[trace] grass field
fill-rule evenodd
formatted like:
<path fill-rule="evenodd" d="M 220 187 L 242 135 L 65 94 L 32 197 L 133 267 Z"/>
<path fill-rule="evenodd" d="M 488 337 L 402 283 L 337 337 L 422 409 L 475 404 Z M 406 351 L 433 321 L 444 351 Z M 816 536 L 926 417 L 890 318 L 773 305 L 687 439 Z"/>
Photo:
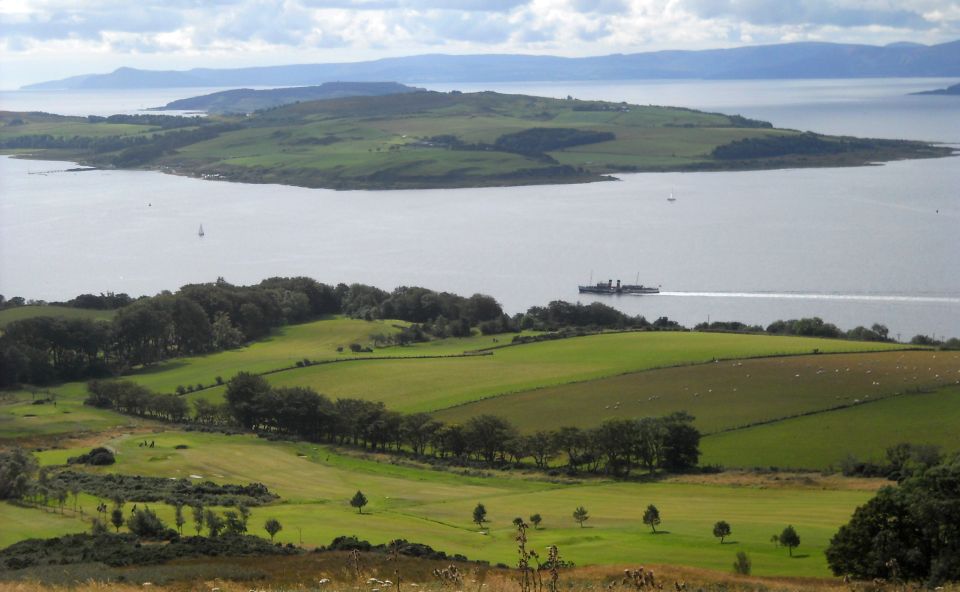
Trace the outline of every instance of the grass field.
<path fill-rule="evenodd" d="M 86 524 L 69 513 L 64 515 L 48 510 L 40 510 L 35 508 L 16 505 L 9 502 L 0 502 L 0 522 L 3 526 L 0 530 L 0 549 L 21 540 L 31 538 L 48 538 L 85 530 Z"/>
<path fill-rule="evenodd" d="M 118 427 L 141 425 L 142 421 L 110 411 L 84 406 L 80 396 L 57 396 L 56 403 L 34 404 L 35 396 L 27 391 L 19 391 L 0 396 L 0 448 L 10 440 L 29 440 L 34 438 L 55 436 L 61 434 L 71 434 L 95 432 Z M 39 399 L 46 395 L 37 395 Z"/>
<path fill-rule="evenodd" d="M 278 539 L 311 545 L 324 544 L 340 534 L 353 534 L 380 543 L 399 536 L 476 558 L 512 563 L 515 556 L 511 519 L 538 512 L 544 517 L 543 529 L 530 532 L 531 544 L 540 550 L 554 543 L 576 564 L 673 563 L 727 570 L 737 550 L 744 549 L 752 556 L 756 575 L 827 576 L 822 551 L 830 536 L 871 493 L 867 491 L 838 489 L 816 490 L 750 488 L 678 483 L 617 483 L 599 480 L 565 484 L 540 481 L 521 475 L 463 476 L 449 472 L 391 464 L 381 457 L 363 458 L 340 455 L 322 446 L 272 443 L 252 437 L 175 432 L 165 432 L 143 436 L 126 436 L 107 443 L 118 451 L 118 464 L 102 470 L 165 477 L 201 477 L 223 483 L 261 481 L 284 498 L 278 504 L 254 509 L 251 525 L 258 531 L 267 517 L 276 517 L 285 526 Z M 789 523 L 795 526 L 804 541 L 793 560 L 769 543 L 769 537 Z M 647 503 L 655 503 L 662 513 L 664 534 L 652 535 L 639 519 Z M 712 524 L 722 518 L 733 524 L 733 542 L 720 546 L 711 533 Z M 484 503 L 490 515 L 489 534 L 481 534 L 469 518 L 475 504 Z M 346 502 L 359 488 L 371 502 L 360 516 Z M 577 504 L 586 506 L 592 518 L 580 529 L 570 516 Z M 52 451 L 39 454 L 44 463 L 59 463 L 76 451 Z M 139 448 L 136 443 L 144 438 L 156 441 L 156 448 Z M 161 516 L 169 520 L 171 509 L 161 507 Z M 177 451 L 177 444 L 186 444 L 189 448 Z M 0 506 L 0 520 L 8 510 Z"/>
<path fill-rule="evenodd" d="M 895 352 L 818 355 L 739 360 L 626 374 L 609 378 L 520 392 L 441 410 L 435 416 L 448 422 L 459 422 L 478 414 L 495 414 L 510 418 L 521 429 L 528 432 L 570 425 L 593 427 L 607 419 L 658 416 L 685 410 L 697 417 L 696 426 L 707 433 L 890 396 L 910 390 L 933 388 L 960 381 L 960 353 L 928 351 L 901 351 Z"/>
<path fill-rule="evenodd" d="M 926 393 L 906 395 L 849 408 L 708 436 L 702 440 L 702 462 L 730 467 L 766 467 L 820 469 L 835 467 L 849 454 L 863 460 L 883 461 L 885 448 L 901 442 L 939 445 L 946 453 L 960 452 L 960 438 L 956 435 L 960 421 L 960 387 L 953 386 Z"/>
<path fill-rule="evenodd" d="M 96 320 L 111 320 L 117 311 L 85 309 L 61 306 L 47 305 L 28 305 L 0 310 L 0 330 L 13 321 L 37 317 L 62 317 L 71 319 L 76 318 Z"/>
<path fill-rule="evenodd" d="M 278 386 L 308 386 L 330 396 L 354 397 L 385 402 L 388 407 L 402 411 L 432 411 L 504 394 L 660 367 L 707 362 L 717 358 L 741 358 L 755 356 L 803 354 L 817 349 L 822 352 L 848 352 L 875 349 L 895 349 L 894 345 L 819 339 L 704 333 L 640 332 L 597 335 L 494 349 L 494 355 L 468 358 L 413 360 L 389 360 L 316 366 L 269 375 L 268 380 Z M 206 390 L 202 396 L 216 399 L 223 388 Z"/>
<path fill-rule="evenodd" d="M 395 325 L 406 325 L 398 321 L 368 321 L 345 318 L 333 318 L 294 325 L 288 325 L 275 330 L 271 336 L 241 348 L 193 357 L 180 358 L 152 366 L 124 377 L 137 382 L 156 392 L 174 392 L 178 385 L 187 386 L 201 384 L 207 386 L 215 384 L 217 375 L 226 381 L 240 371 L 259 373 L 289 367 L 306 358 L 314 361 L 321 360 L 355 358 L 371 354 L 352 354 L 349 349 L 351 342 L 372 347 L 371 334 L 392 334 L 397 332 Z M 335 351 L 342 346 L 343 352 Z"/>

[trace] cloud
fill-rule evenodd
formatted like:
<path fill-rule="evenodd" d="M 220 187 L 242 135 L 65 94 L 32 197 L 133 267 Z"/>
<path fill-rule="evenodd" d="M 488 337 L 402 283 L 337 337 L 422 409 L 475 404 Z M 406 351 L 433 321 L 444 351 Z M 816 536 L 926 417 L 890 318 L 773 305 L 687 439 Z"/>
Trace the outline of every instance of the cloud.
<path fill-rule="evenodd" d="M 934 43 L 960 38 L 960 0 L 136 0 L 0 0 L 0 59 L 26 69 L 29 56 L 109 56 L 120 66 L 153 63 L 137 57 L 169 54 L 170 60 L 218 65 L 215 60 L 291 62 L 364 59 L 430 52 L 469 53 L 499 52 L 591 55 L 663 49 L 697 49 L 745 44 L 811 40 L 883 44 L 903 40 Z M 323 49 L 337 48 L 334 59 Z"/>
<path fill-rule="evenodd" d="M 877 26 L 910 29 L 926 29 L 934 25 L 923 16 L 921 9 L 922 3 L 916 3 L 917 9 L 910 9 L 911 2 L 879 2 L 843 0 L 791 0 L 787 2 L 764 0 L 683 0 L 681 6 L 703 19 L 723 18 L 758 25 L 806 25 L 810 26 L 829 25 L 840 27 L 856 27 Z"/>

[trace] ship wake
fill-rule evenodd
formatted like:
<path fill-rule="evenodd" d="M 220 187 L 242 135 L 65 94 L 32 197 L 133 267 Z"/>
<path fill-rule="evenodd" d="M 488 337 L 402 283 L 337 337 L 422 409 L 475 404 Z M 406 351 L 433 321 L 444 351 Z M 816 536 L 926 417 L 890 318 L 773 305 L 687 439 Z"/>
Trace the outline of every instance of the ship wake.
<path fill-rule="evenodd" d="M 920 295 L 836 293 L 786 292 L 718 292 L 696 291 L 661 291 L 660 296 L 723 298 L 785 299 L 792 300 L 860 301 L 869 302 L 898 302 L 944 304 L 960 304 L 960 296 L 944 295 Z"/>

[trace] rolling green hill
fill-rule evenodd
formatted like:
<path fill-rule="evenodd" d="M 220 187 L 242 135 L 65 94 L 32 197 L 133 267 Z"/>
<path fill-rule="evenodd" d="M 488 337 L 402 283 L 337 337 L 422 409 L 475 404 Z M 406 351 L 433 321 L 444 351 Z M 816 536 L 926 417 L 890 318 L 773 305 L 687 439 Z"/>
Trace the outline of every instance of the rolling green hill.
<path fill-rule="evenodd" d="M 896 345 L 825 339 L 708 333 L 632 332 L 597 335 L 492 349 L 494 355 L 436 359 L 391 359 L 320 365 L 271 374 L 267 378 L 270 383 L 279 386 L 307 386 L 332 397 L 353 397 L 385 402 L 387 407 L 405 412 L 432 411 L 496 396 L 668 366 L 696 364 L 726 358 L 803 354 L 818 350 L 822 352 L 848 352 L 895 349 Z M 219 400 L 224 389 L 219 387 L 193 395 Z M 393 351 L 416 352 L 418 347 L 379 350 L 378 354 L 389 357 Z"/>
<path fill-rule="evenodd" d="M 252 89 L 236 89 L 224 91 L 172 101 L 161 107 L 150 109 L 155 111 L 174 110 L 198 110 L 213 113 L 246 113 L 286 104 L 297 102 L 358 96 L 372 96 L 406 92 L 415 92 L 421 89 L 391 82 L 329 82 L 314 86 L 310 86 L 256 90 Z"/>
<path fill-rule="evenodd" d="M 365 188 L 381 189 L 534 184 L 597 181 L 616 171 L 714 170 L 857 165 L 902 158 L 951 155 L 951 149 L 917 142 L 839 138 L 775 129 L 767 122 L 688 109 L 595 101 L 564 100 L 489 92 L 465 93 L 418 92 L 302 102 L 263 110 L 252 115 L 159 121 L 143 116 L 116 116 L 111 120 L 0 113 L 0 151 L 17 152 L 28 150 L 37 157 L 72 159 L 102 167 L 143 168 L 236 181 L 350 189 Z"/>
<path fill-rule="evenodd" d="M 264 373 L 306 358 L 316 361 L 348 360 L 267 374 L 274 385 L 306 385 L 333 396 L 354 396 L 383 401 L 398 410 L 434 410 L 443 420 L 456 421 L 477 413 L 501 413 L 525 431 L 574 424 L 590 427 L 609 417 L 634 417 L 688 409 L 705 432 L 703 462 L 727 465 L 826 468 L 848 451 L 866 458 L 901 440 L 954 446 L 952 427 L 960 417 L 960 391 L 947 385 L 960 378 L 960 353 L 905 349 L 900 345 L 827 339 L 715 333 L 673 332 L 611 333 L 501 347 L 506 336 L 451 338 L 401 347 L 377 347 L 364 355 L 335 351 L 352 342 L 372 345 L 372 334 L 395 332 L 398 322 L 335 318 L 284 327 L 267 339 L 236 350 L 170 361 L 126 377 L 167 393 L 177 385 L 211 381 L 245 369 Z M 271 516 L 285 525 L 278 540 L 317 545 L 347 533 L 381 543 L 400 536 L 470 557 L 510 563 L 514 555 L 512 518 L 538 512 L 544 517 L 543 528 L 529 533 L 537 548 L 558 543 L 565 557 L 579 565 L 659 562 L 726 570 L 738 549 L 751 554 L 755 574 L 822 577 L 828 574 L 822 551 L 835 531 L 880 483 L 809 476 L 799 480 L 767 480 L 748 487 L 698 474 L 698 481 L 618 482 L 585 475 L 576 481 L 519 470 L 505 472 L 431 466 L 386 455 L 340 450 L 320 444 L 271 441 L 253 436 L 187 431 L 82 405 L 83 382 L 51 387 L 57 401 L 36 405 L 28 391 L 8 392 L 0 402 L 0 444 L 19 442 L 46 449 L 36 455 L 43 465 L 58 465 L 95 445 L 107 445 L 117 452 L 117 464 L 85 470 L 169 478 L 209 479 L 219 483 L 262 482 L 282 497 L 279 502 L 252 510 L 255 532 Z M 90 525 L 69 509 L 62 514 L 0 503 L 0 520 L 13 526 L 0 532 L 0 546 L 32 535 L 49 536 L 86 530 Z M 804 541 L 794 560 L 768 540 L 787 524 L 794 524 Z M 639 518 L 648 502 L 659 506 L 667 534 L 653 535 Z M 491 519 L 489 533 L 483 536 L 470 521 L 471 509 L 483 502 Z M 733 543 L 719 545 L 710 530 L 721 518 L 733 524 Z M 371 500 L 362 516 L 349 507 L 347 500 L 359 489 Z M 592 515 L 585 528 L 578 527 L 570 514 L 580 504 Z M 424 358 L 492 347 L 492 355 Z M 221 388 L 208 388 L 187 397 L 222 397 Z M 88 512 L 99 501 L 84 493 L 77 501 Z M 173 508 L 151 504 L 169 524 Z M 144 438 L 156 442 L 155 448 L 138 446 Z"/>

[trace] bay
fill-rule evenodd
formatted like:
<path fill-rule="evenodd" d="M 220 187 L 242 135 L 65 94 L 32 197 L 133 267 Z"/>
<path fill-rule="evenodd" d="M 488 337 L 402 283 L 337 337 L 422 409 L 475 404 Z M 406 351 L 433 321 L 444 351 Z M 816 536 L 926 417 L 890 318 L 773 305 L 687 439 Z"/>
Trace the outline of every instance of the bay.
<path fill-rule="evenodd" d="M 817 315 L 844 328 L 881 322 L 905 339 L 915 334 L 960 336 L 960 162 L 953 158 L 891 163 L 883 166 L 746 172 L 637 174 L 620 176 L 621 181 L 580 185 L 413 191 L 334 191 L 267 185 L 230 184 L 138 171 L 102 171 L 38 174 L 72 164 L 4 158 L 0 158 L 0 293 L 50 300 L 106 291 L 148 294 L 222 276 L 233 283 L 253 283 L 273 275 L 305 275 L 327 282 L 363 282 L 385 287 L 418 285 L 465 294 L 483 292 L 496 296 L 510 313 L 557 299 L 605 302 L 634 315 L 667 316 L 688 325 L 709 319 L 765 324 L 777 319 Z M 776 125 L 834 133 L 960 142 L 960 102 L 954 97 L 911 97 L 905 93 L 946 85 L 947 81 L 907 80 L 752 82 L 563 83 L 485 86 L 491 90 L 688 106 L 772 120 Z M 576 284 L 611 279 L 638 280 L 663 287 L 660 296 L 583 297 Z M 137 96 L 138 103 L 154 105 L 179 97 L 166 90 L 152 98 Z M 115 94 L 105 93 L 110 110 L 128 112 Z M 202 222 L 206 236 L 196 236 Z"/>

